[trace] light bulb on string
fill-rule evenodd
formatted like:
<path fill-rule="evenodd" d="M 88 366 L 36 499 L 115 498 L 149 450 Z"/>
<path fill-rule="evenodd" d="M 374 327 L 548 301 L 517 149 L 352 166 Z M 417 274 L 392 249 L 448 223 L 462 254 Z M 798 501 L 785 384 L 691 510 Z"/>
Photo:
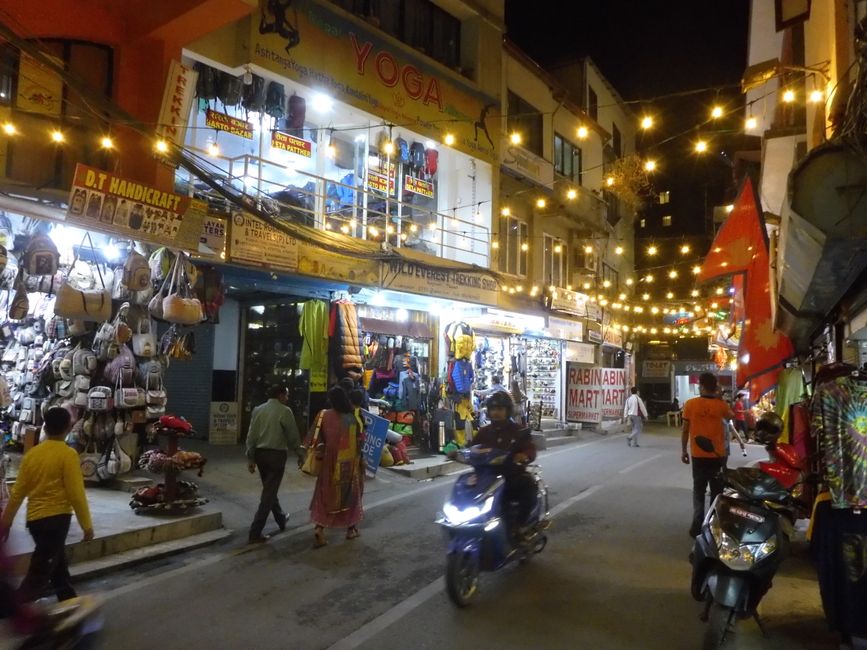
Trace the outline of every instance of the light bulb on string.
<path fill-rule="evenodd" d="M 632 286 L 634 283 L 634 279 L 632 278 L 627 278 L 625 282 L 627 286 Z"/>
<path fill-rule="evenodd" d="M 18 132 L 16 126 L 11 122 L 5 122 L 2 126 L 3 133 L 7 136 L 15 136 Z"/>
<path fill-rule="evenodd" d="M 672 279 L 676 279 L 678 277 L 678 273 L 676 270 L 672 269 L 668 274 L 668 277 Z"/>
<path fill-rule="evenodd" d="M 708 143 L 704 140 L 699 140 L 695 142 L 694 149 L 696 153 L 703 153 L 707 152 L 708 148 Z"/>
<path fill-rule="evenodd" d="M 410 232 L 415 233 L 418 231 L 418 226 L 415 224 L 411 224 L 409 228 Z"/>
<path fill-rule="evenodd" d="M 647 130 L 654 126 L 654 118 L 646 114 L 641 120 L 640 125 L 642 129 Z"/>
<path fill-rule="evenodd" d="M 216 142 L 210 142 L 207 146 L 207 151 L 209 156 L 216 157 L 220 156 L 220 151 L 219 147 Z"/>
<path fill-rule="evenodd" d="M 50 132 L 50 137 L 53 143 L 58 144 L 62 144 L 66 141 L 63 132 L 58 129 L 55 129 Z"/>
<path fill-rule="evenodd" d="M 658 247 L 655 245 L 650 245 L 647 250 L 647 254 L 650 256 L 655 256 L 658 252 Z"/>
<path fill-rule="evenodd" d="M 687 244 L 685 244 L 681 246 L 680 250 L 681 254 L 685 255 L 690 253 L 691 251 L 691 247 Z"/>
<path fill-rule="evenodd" d="M 499 248 L 499 242 L 495 240 L 491 242 L 491 248 L 496 250 L 497 249 Z"/>
<path fill-rule="evenodd" d="M 809 102 L 816 104 L 824 102 L 824 94 L 821 90 L 815 89 L 809 94 Z"/>
<path fill-rule="evenodd" d="M 511 215 L 511 211 L 509 207 L 505 206 L 501 208 L 501 215 L 507 217 Z"/>
<path fill-rule="evenodd" d="M 537 199 L 536 204 L 537 208 L 541 209 L 545 208 L 547 204 L 546 199 L 545 199 L 541 197 Z"/>
<path fill-rule="evenodd" d="M 392 156 L 395 152 L 395 146 L 393 142 L 389 140 L 384 143 L 383 148 L 383 152 L 388 156 Z"/>
<path fill-rule="evenodd" d="M 651 160 L 647 160 L 644 164 L 644 167 L 645 171 L 650 172 L 654 172 L 657 168 L 657 164 L 655 160 L 649 159 Z"/>
<path fill-rule="evenodd" d="M 624 248 L 621 246 L 617 246 L 614 251 L 616 255 L 622 255 L 624 252 Z"/>
<path fill-rule="evenodd" d="M 691 292 L 691 296 L 694 297 L 698 297 L 700 294 L 701 293 L 697 290 L 692 290 Z"/>
<path fill-rule="evenodd" d="M 446 133 L 443 139 L 444 144 L 448 146 L 453 146 L 455 143 L 455 136 L 451 133 Z"/>
<path fill-rule="evenodd" d="M 591 283 L 587 282 L 584 282 L 582 286 L 583 289 L 585 290 L 589 290 L 591 287 Z"/>
<path fill-rule="evenodd" d="M 578 191 L 573 188 L 572 188 L 567 191 L 567 198 L 570 200 L 575 200 L 577 197 L 577 192 Z"/>
<path fill-rule="evenodd" d="M 723 115 L 723 107 L 717 105 L 712 108 L 711 113 L 711 119 L 720 119 Z"/>
<path fill-rule="evenodd" d="M 701 267 L 697 265 L 692 267 L 692 273 L 695 275 L 697 275 L 701 273 Z"/>
<path fill-rule="evenodd" d="M 588 128 L 587 127 L 582 125 L 578 127 L 577 132 L 577 137 L 582 140 L 587 138 L 589 134 Z"/>
<path fill-rule="evenodd" d="M 594 251 L 593 247 L 590 245 L 585 245 L 584 250 L 585 253 L 588 254 L 592 254 Z"/>
<path fill-rule="evenodd" d="M 621 292 L 618 297 L 619 300 L 624 301 L 626 300 L 628 294 Z"/>
<path fill-rule="evenodd" d="M 100 147 L 103 149 L 110 150 L 114 148 L 114 144 L 112 139 L 109 135 L 104 135 L 100 140 Z"/>
<path fill-rule="evenodd" d="M 556 244 L 554 247 L 554 252 L 557 253 L 557 254 L 562 253 L 562 245 L 560 244 Z"/>
<path fill-rule="evenodd" d="M 516 132 L 512 132 L 509 137 L 510 143 L 513 145 L 520 145 L 522 141 L 522 137 L 520 133 Z"/>
<path fill-rule="evenodd" d="M 529 249 L 529 244 L 526 242 L 525 242 L 521 244 L 521 249 L 523 252 L 527 252 Z"/>
<path fill-rule="evenodd" d="M 666 298 L 669 300 L 673 299 L 674 297 L 674 293 L 670 291 L 666 294 Z"/>
<path fill-rule="evenodd" d="M 606 185 L 609 187 L 613 187 L 615 184 L 615 178 L 612 176 L 608 176 L 606 179 Z"/>
<path fill-rule="evenodd" d="M 155 150 L 159 153 L 167 153 L 169 149 L 168 143 L 164 139 L 160 139 L 155 142 L 154 146 Z"/>
<path fill-rule="evenodd" d="M 745 121 L 745 130 L 750 131 L 755 130 L 758 126 L 758 121 L 756 117 L 752 116 L 748 116 Z"/>
<path fill-rule="evenodd" d="M 650 299 L 650 294 L 648 293 L 644 293 L 642 296 L 642 300 L 647 301 L 651 300 Z"/>
<path fill-rule="evenodd" d="M 646 283 L 653 283 L 655 279 L 654 275 L 652 274 L 647 274 L 644 279 Z"/>
<path fill-rule="evenodd" d="M 782 101 L 786 103 L 792 103 L 795 101 L 796 97 L 794 90 L 788 89 L 783 92 Z"/>

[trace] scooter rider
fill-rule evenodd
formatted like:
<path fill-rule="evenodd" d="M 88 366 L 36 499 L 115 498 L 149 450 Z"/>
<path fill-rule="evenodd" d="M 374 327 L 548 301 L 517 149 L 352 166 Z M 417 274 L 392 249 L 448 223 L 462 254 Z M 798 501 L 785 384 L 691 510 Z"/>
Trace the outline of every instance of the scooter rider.
<path fill-rule="evenodd" d="M 512 455 L 504 469 L 504 477 L 506 481 L 505 495 L 507 499 L 518 502 L 517 526 L 521 533 L 535 505 L 537 496 L 537 487 L 534 478 L 526 472 L 525 466 L 536 458 L 536 448 L 532 440 L 530 430 L 512 421 L 514 403 L 510 395 L 504 391 L 497 391 L 486 400 L 487 410 L 491 423 L 481 428 L 473 441 L 473 444 L 511 451 Z"/>

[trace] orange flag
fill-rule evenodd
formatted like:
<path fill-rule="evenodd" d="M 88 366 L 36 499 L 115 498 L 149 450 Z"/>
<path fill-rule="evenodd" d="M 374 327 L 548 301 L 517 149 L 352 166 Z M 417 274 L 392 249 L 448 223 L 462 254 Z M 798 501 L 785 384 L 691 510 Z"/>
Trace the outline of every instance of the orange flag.
<path fill-rule="evenodd" d="M 735 282 L 734 317 L 744 321 L 738 356 L 737 386 L 749 385 L 752 401 L 775 386 L 777 377 L 785 361 L 795 353 L 789 338 L 774 329 L 771 310 L 769 256 L 766 235 L 751 181 L 746 179 L 729 217 L 717 234 L 699 276 L 701 282 L 728 275 L 739 275 Z M 738 307 L 742 296 L 743 308 Z"/>

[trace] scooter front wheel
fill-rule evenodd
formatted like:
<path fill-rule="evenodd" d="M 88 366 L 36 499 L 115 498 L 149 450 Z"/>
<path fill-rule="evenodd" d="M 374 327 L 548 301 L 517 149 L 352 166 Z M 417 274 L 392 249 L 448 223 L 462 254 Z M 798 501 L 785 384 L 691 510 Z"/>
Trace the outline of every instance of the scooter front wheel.
<path fill-rule="evenodd" d="M 702 650 L 718 650 L 725 647 L 726 641 L 730 639 L 734 631 L 735 614 L 732 608 L 713 601 L 710 607 L 707 626 L 705 632 L 702 646 Z"/>
<path fill-rule="evenodd" d="M 456 552 L 448 555 L 446 571 L 446 590 L 453 603 L 462 608 L 468 606 L 476 592 L 478 585 L 479 567 L 477 558 L 471 552 Z"/>

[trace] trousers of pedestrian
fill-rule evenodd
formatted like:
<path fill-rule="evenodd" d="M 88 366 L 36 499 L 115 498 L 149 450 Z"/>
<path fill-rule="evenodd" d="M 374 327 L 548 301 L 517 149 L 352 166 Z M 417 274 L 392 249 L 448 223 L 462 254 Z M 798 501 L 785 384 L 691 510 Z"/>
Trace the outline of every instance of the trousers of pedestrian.
<path fill-rule="evenodd" d="M 278 492 L 284 474 L 288 456 L 288 452 L 284 450 L 264 449 L 255 449 L 254 458 L 262 483 L 260 502 L 249 532 L 251 539 L 261 537 L 263 530 L 268 518 L 269 514 L 273 514 L 275 521 L 280 525 L 285 522 L 286 516 L 279 502 Z"/>
<path fill-rule="evenodd" d="M 705 515 L 705 499 L 708 488 L 710 489 L 710 504 L 723 490 L 723 478 L 722 471 L 726 463 L 726 458 L 699 458 L 693 457 L 691 461 L 693 480 L 693 518 L 690 530 L 690 535 L 695 536 L 699 534 Z"/>
<path fill-rule="evenodd" d="M 45 596 L 49 593 L 49 585 L 61 602 L 76 597 L 76 592 L 72 586 L 66 556 L 66 541 L 71 521 L 71 515 L 67 514 L 48 517 L 28 522 L 27 527 L 35 544 L 27 573 L 19 588 L 19 594 L 23 600 L 29 602 Z"/>
<path fill-rule="evenodd" d="M 642 431 L 643 425 L 643 418 L 639 415 L 630 415 L 629 417 L 631 424 L 631 432 L 628 438 L 630 444 L 637 444 L 638 442 L 639 435 Z"/>

